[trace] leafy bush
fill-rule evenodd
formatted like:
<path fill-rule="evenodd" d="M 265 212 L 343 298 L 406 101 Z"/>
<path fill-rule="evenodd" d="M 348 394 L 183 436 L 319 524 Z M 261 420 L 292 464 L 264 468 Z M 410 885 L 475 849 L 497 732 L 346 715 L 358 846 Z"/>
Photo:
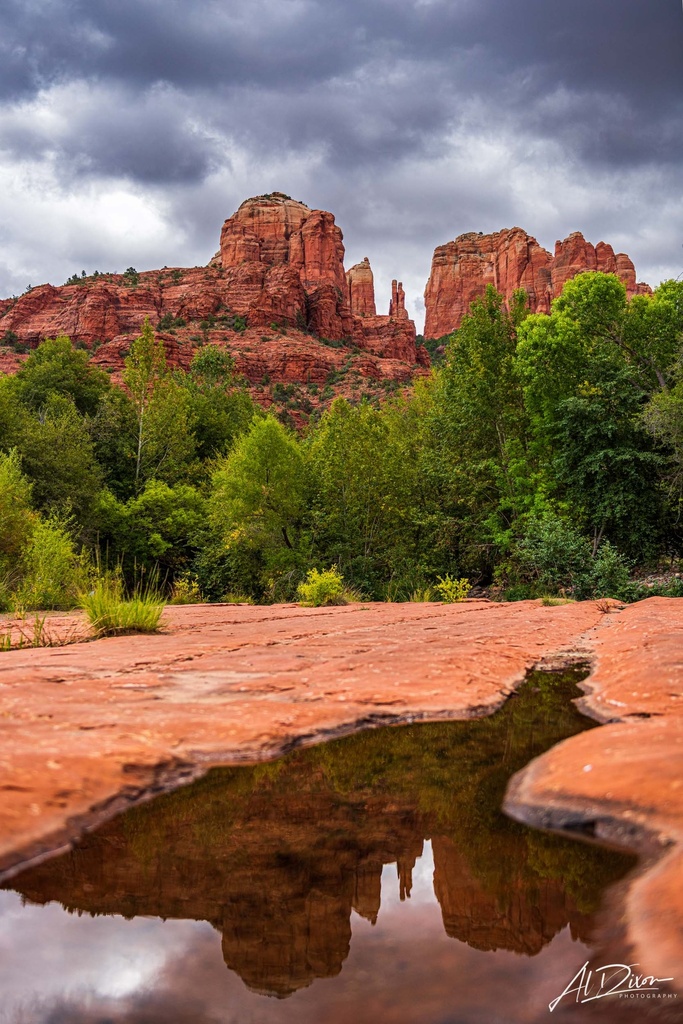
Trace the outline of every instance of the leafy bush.
<path fill-rule="evenodd" d="M 609 541 L 603 541 L 594 557 L 590 540 L 584 536 L 571 524 L 552 514 L 547 514 L 543 517 L 530 520 L 524 535 L 518 543 L 511 560 L 505 567 L 510 585 L 503 594 L 507 601 L 559 595 L 582 599 L 612 597 L 625 600 L 633 599 L 633 585 L 629 580 L 631 564 Z"/>
<path fill-rule="evenodd" d="M 186 326 L 186 322 L 184 318 L 179 316 L 175 316 L 169 311 L 162 316 L 158 322 L 157 329 L 162 331 L 166 331 Z"/>
<path fill-rule="evenodd" d="M 606 597 L 627 598 L 630 588 L 630 563 L 609 541 L 605 541 L 600 547 L 591 567 L 581 588 L 593 597 L 597 598 Z"/>
<path fill-rule="evenodd" d="M 38 521 L 34 527 L 30 541 L 24 551 L 22 560 L 23 578 L 14 596 L 15 604 L 27 609 L 70 609 L 77 603 L 79 592 L 87 580 L 89 565 L 87 558 L 76 554 L 66 525 L 54 516 L 44 521 Z"/>
<path fill-rule="evenodd" d="M 175 605 L 196 604 L 205 602 L 196 576 L 190 573 L 183 573 L 175 578 L 169 603 Z"/>
<path fill-rule="evenodd" d="M 89 593 L 80 593 L 80 607 L 84 610 L 95 633 L 99 637 L 138 633 L 153 633 L 158 631 L 161 617 L 166 604 L 156 591 L 150 588 L 138 589 L 128 600 L 124 597 L 122 585 L 118 578 L 106 578 L 98 581 Z"/>
<path fill-rule="evenodd" d="M 447 574 L 445 577 L 437 577 L 438 582 L 434 585 L 434 589 L 444 603 L 458 603 L 464 601 L 472 588 L 467 578 L 456 579 Z"/>
<path fill-rule="evenodd" d="M 343 577 L 337 568 L 331 567 L 330 569 L 322 572 L 314 568 L 307 573 L 306 580 L 297 587 L 297 595 L 301 604 L 307 607 L 318 607 L 322 606 L 347 604 L 353 597 L 345 586 Z"/>
<path fill-rule="evenodd" d="M 543 592 L 556 592 L 561 589 L 572 590 L 583 583 L 590 572 L 592 562 L 590 544 L 575 527 L 554 515 L 548 514 L 542 517 L 530 520 L 525 533 L 517 546 L 516 557 L 523 581 L 536 584 Z"/>

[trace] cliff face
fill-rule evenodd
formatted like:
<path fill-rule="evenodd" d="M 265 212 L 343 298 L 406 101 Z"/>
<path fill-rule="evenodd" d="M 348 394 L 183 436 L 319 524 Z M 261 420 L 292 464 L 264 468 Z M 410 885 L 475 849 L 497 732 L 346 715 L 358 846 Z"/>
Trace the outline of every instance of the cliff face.
<path fill-rule="evenodd" d="M 247 200 L 223 225 L 219 251 L 207 267 L 169 268 L 137 274 L 99 275 L 65 286 L 42 285 L 17 299 L 0 301 L 0 335 L 29 346 L 62 333 L 90 348 L 102 346 L 97 360 L 120 371 L 124 354 L 146 317 L 162 329 L 169 318 L 180 351 L 178 363 L 189 362 L 194 346 L 207 341 L 229 348 L 240 365 L 258 364 L 261 376 L 267 374 L 285 382 L 308 379 L 297 377 L 303 349 L 307 373 L 318 351 L 320 367 L 312 379 L 324 378 L 330 371 L 329 354 L 320 350 L 319 338 L 339 342 L 386 361 L 416 364 L 415 328 L 402 307 L 386 316 L 376 316 L 372 272 L 368 262 L 360 292 L 355 287 L 352 301 L 345 271 L 343 236 L 331 213 L 313 209 L 277 193 Z M 281 346 L 271 345 L 254 359 L 254 349 L 269 340 L 271 330 Z M 394 366 L 372 370 L 379 378 L 394 375 Z M 235 328 L 235 316 L 247 321 L 248 333 Z M 297 359 L 290 365 L 286 354 L 294 348 Z M 410 377 L 410 367 L 405 367 L 398 377 Z"/>
<path fill-rule="evenodd" d="M 531 312 L 549 312 L 551 301 L 560 294 L 565 283 L 579 273 L 592 270 L 617 274 L 625 284 L 629 296 L 650 292 L 649 286 L 637 283 L 634 265 L 627 255 L 615 253 L 611 246 L 603 242 L 593 247 L 580 232 L 571 233 L 564 241 L 557 241 L 553 256 L 521 228 L 517 227 L 487 235 L 472 233 L 464 234 L 435 250 L 430 275 L 424 294 L 426 311 L 425 337 L 440 337 L 459 327 L 473 300 L 484 293 L 487 285 L 492 284 L 509 302 L 515 290 L 522 289 L 527 292 Z"/>
<path fill-rule="evenodd" d="M 98 362 L 120 372 L 124 356 L 146 317 L 163 332 L 170 318 L 173 335 L 162 335 L 168 343 L 170 360 L 188 366 L 195 347 L 208 341 L 228 349 L 254 386 L 265 376 L 283 383 L 322 382 L 339 370 L 338 359 L 320 345 L 320 340 L 343 344 L 361 356 L 360 376 L 408 381 L 417 366 L 430 365 L 425 348 L 416 346 L 415 326 L 408 316 L 402 283 L 393 280 L 388 315 L 377 315 L 373 274 L 368 257 L 345 272 L 343 235 L 331 213 L 312 209 L 278 192 L 246 200 L 222 227 L 219 250 L 207 267 L 161 269 L 137 274 L 102 274 L 60 287 L 45 284 L 16 299 L 0 300 L 0 370 L 17 368 L 13 348 L 2 349 L 3 338 L 33 347 L 45 338 L 65 333 L 76 343 L 99 348 Z M 490 283 L 509 300 L 516 289 L 525 289 L 533 312 L 547 312 L 567 281 L 586 269 L 618 274 L 630 295 L 649 292 L 649 286 L 637 283 L 633 262 L 602 241 L 594 247 L 578 231 L 556 244 L 554 256 L 519 227 L 488 235 L 468 233 L 436 249 L 425 293 L 426 337 L 441 337 L 459 326 L 471 303 Z"/>

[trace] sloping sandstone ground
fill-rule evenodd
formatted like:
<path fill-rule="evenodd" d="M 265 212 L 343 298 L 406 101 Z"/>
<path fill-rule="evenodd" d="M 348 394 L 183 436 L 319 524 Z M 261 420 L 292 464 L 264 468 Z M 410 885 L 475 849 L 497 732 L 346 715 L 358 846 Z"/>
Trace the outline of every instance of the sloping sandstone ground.
<path fill-rule="evenodd" d="M 512 780 L 505 805 L 506 812 L 527 823 L 555 829 L 579 828 L 597 837 L 639 850 L 650 866 L 628 888 L 624 917 L 625 937 L 635 963 L 645 964 L 660 977 L 673 976 L 680 987 L 683 983 L 683 663 L 683 606 L 674 599 L 653 598 L 628 608 L 597 631 L 591 639 L 593 670 L 583 687 L 588 693 L 580 702 L 581 710 L 604 723 L 604 727 L 569 738 L 538 758 Z"/>
<path fill-rule="evenodd" d="M 81 831 L 134 801 L 201 775 L 211 764 L 269 759 L 299 743 L 311 743 L 370 725 L 488 714 L 500 705 L 532 664 L 589 655 L 596 667 L 588 682 L 587 711 L 613 723 L 570 739 L 534 762 L 514 783 L 508 809 L 526 820 L 555 827 L 593 823 L 595 833 L 642 848 L 653 849 L 652 837 L 673 845 L 671 851 L 630 887 L 627 906 L 631 942 L 647 946 L 642 956 L 661 976 L 682 963 L 680 875 L 683 790 L 680 771 L 683 730 L 683 617 L 678 600 L 656 598 L 619 611 L 594 602 L 550 608 L 531 601 L 507 606 L 476 601 L 454 606 L 380 604 L 342 608 L 199 606 L 169 609 L 163 635 L 109 639 L 61 648 L 16 651 L 0 654 L 0 873 L 7 878 L 30 860 L 65 845 Z"/>

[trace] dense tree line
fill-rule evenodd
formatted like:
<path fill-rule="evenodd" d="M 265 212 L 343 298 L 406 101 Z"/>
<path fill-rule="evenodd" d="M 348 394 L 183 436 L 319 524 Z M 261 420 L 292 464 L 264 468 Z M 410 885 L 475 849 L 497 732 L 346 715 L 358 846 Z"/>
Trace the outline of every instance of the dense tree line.
<path fill-rule="evenodd" d="M 683 284 L 667 281 L 651 296 L 628 297 L 615 276 L 587 272 L 570 281 L 548 315 L 529 315 L 521 292 L 508 307 L 491 287 L 474 305 L 462 325 L 448 340 L 444 362 L 406 396 L 378 405 L 339 400 L 299 437 L 253 403 L 228 354 L 211 345 L 199 349 L 188 372 L 171 370 L 148 322 L 130 348 L 120 388 L 65 337 L 41 343 L 15 375 L 0 377 L 0 605 L 67 606 L 90 573 L 116 565 L 129 582 L 154 573 L 160 585 L 216 599 L 235 594 L 255 601 L 290 600 L 309 568 L 337 566 L 349 584 L 368 598 L 405 600 L 428 591 L 438 575 L 466 576 L 511 598 L 544 594 L 637 596 L 633 571 L 680 559 L 683 532 Z"/>

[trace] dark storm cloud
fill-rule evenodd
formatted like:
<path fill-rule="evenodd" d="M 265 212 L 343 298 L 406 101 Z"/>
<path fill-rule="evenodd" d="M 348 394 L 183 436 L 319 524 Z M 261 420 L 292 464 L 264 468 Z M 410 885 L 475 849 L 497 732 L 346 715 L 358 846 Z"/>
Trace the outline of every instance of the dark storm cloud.
<path fill-rule="evenodd" d="M 371 255 L 382 300 L 393 276 L 404 276 L 414 300 L 423 290 L 433 247 L 466 230 L 493 230 L 519 223 L 551 249 L 555 239 L 579 228 L 594 242 L 601 237 L 632 255 L 645 278 L 678 273 L 683 227 L 680 204 L 680 166 L 683 159 L 683 14 L 679 0 L 193 0 L 4 0 L 0 42 L 0 229 L 0 295 L 47 278 L 60 281 L 77 266 L 203 262 L 216 250 L 219 222 L 249 195 L 278 189 L 334 212 L 347 235 L 349 261 Z"/>
<path fill-rule="evenodd" d="M 637 164 L 680 159 L 683 137 L 680 128 L 683 75 L 683 17 L 677 0 L 464 0 L 398 2 L 387 0 L 238 0 L 232 3 L 204 0 L 192 4 L 161 0 L 10 0 L 3 21 L 0 88 L 6 100 L 27 99 L 52 86 L 75 82 L 101 85 L 100 109 L 55 141 L 50 125 L 37 127 L 23 141 L 30 147 L 58 147 L 66 160 L 93 174 L 126 174 L 141 181 L 200 180 L 210 169 L 216 150 L 210 134 L 248 144 L 255 152 L 320 147 L 336 165 L 383 164 L 429 148 L 438 153 L 445 137 L 460 123 L 473 99 L 485 103 L 491 131 L 503 124 L 544 139 L 554 139 L 588 164 Z M 206 131 L 198 131 L 152 95 L 162 82 L 189 102 Z M 114 123 L 106 145 L 98 122 Z M 111 89 L 115 109 L 107 106 L 106 91 Z M 148 137 L 148 154 L 140 152 Z"/>
<path fill-rule="evenodd" d="M 211 168 L 217 142 L 206 136 L 193 118 L 191 106 L 176 91 L 156 86 L 141 97 L 127 89 L 115 88 L 84 91 L 66 87 L 53 96 L 52 111 L 59 116 L 46 119 L 28 116 L 21 107 L 13 116 L 0 117 L 0 148 L 16 159 L 40 159 L 49 156 L 58 164 L 62 178 L 69 180 L 84 176 L 125 176 L 144 183 L 191 182 L 203 178 Z"/>

